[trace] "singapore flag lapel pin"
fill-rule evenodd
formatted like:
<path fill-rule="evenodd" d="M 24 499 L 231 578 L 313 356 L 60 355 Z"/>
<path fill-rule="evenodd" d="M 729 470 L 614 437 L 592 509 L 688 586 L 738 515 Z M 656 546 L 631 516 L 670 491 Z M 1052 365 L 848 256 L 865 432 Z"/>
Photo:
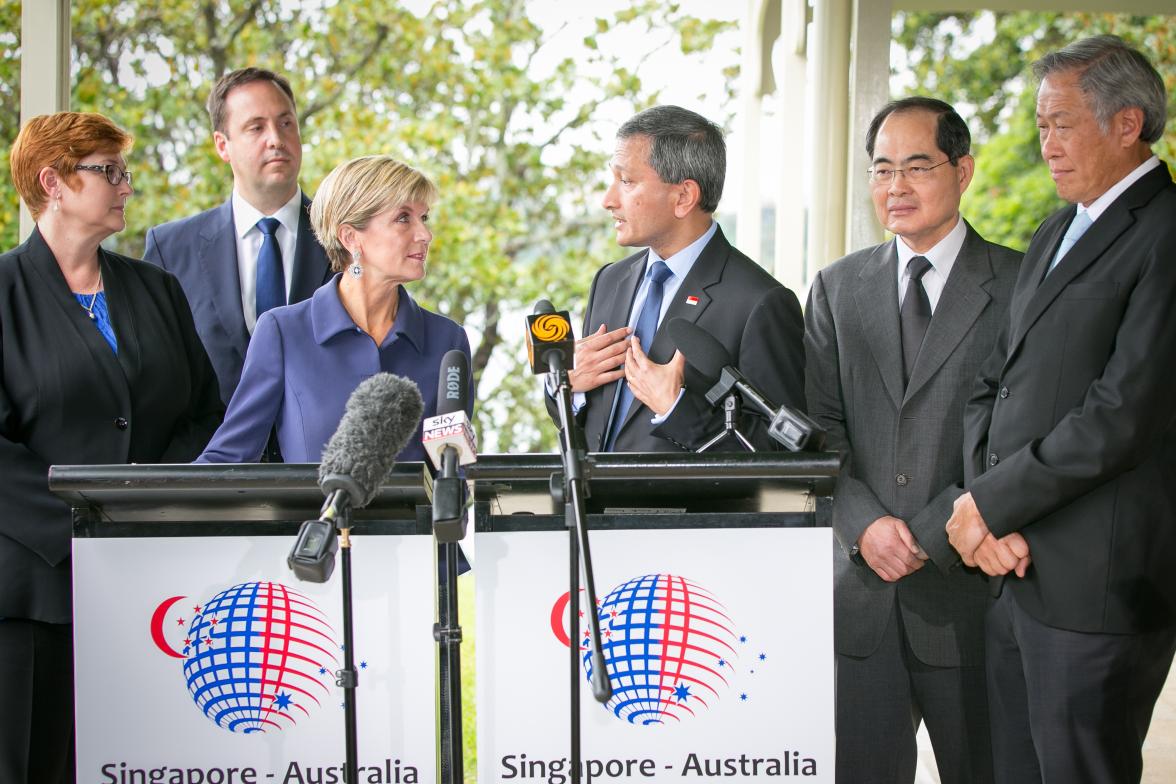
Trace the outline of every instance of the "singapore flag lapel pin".
<path fill-rule="evenodd" d="M 697 306 L 699 302 L 699 297 L 692 295 L 688 295 L 685 299 L 685 304 L 692 306 Z"/>

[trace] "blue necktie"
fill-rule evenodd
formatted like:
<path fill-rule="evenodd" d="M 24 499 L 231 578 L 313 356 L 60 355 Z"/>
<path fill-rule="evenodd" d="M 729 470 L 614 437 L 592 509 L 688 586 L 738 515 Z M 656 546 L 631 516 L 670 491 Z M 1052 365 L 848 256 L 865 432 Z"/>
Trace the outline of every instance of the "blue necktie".
<path fill-rule="evenodd" d="M 673 274 L 664 261 L 657 261 L 651 267 L 648 274 L 650 281 L 646 296 L 636 323 L 634 334 L 638 339 L 643 351 L 648 354 L 656 333 L 664 295 L 664 282 Z M 605 451 L 613 451 L 616 439 L 634 400 L 634 396 L 625 380 L 621 379 L 618 399 L 610 431 L 605 443 Z"/>
<path fill-rule="evenodd" d="M 275 233 L 280 223 L 276 218 L 266 217 L 259 220 L 256 225 L 263 237 L 257 259 L 255 304 L 257 318 L 270 309 L 286 304 L 285 282 L 281 252 Z"/>
<path fill-rule="evenodd" d="M 1065 234 L 1056 254 L 1047 271 L 1047 276 L 1056 266 L 1093 223 L 1088 211 L 1083 210 L 1077 212 Z"/>

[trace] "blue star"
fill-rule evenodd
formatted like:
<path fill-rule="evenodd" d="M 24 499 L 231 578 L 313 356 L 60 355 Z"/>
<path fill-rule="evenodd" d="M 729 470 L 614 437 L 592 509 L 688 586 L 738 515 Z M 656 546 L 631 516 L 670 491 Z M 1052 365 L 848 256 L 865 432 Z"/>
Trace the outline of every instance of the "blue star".
<path fill-rule="evenodd" d="M 718 662 L 718 667 L 722 667 L 726 666 L 726 663 L 724 659 L 719 659 Z"/>
<path fill-rule="evenodd" d="M 360 663 L 360 668 L 362 669 L 366 669 L 368 665 L 366 661 L 364 661 Z"/>
<path fill-rule="evenodd" d="M 681 702 L 685 701 L 688 697 L 692 696 L 689 691 L 689 687 L 683 684 L 679 684 L 674 690 L 675 697 Z"/>
<path fill-rule="evenodd" d="M 281 710 L 286 710 L 292 705 L 292 698 L 290 694 L 286 693 L 281 693 L 274 699 L 274 707 Z"/>
<path fill-rule="evenodd" d="M 760 661 L 765 661 L 766 659 L 766 654 L 762 653 L 758 657 Z"/>
<path fill-rule="evenodd" d="M 319 674 L 326 674 L 328 670 L 324 667 L 320 667 L 319 670 Z"/>
<path fill-rule="evenodd" d="M 745 693 L 741 693 L 740 698 L 741 701 L 745 701 L 748 699 L 748 695 Z"/>
<path fill-rule="evenodd" d="M 741 643 L 746 643 L 747 641 L 747 637 L 745 636 L 740 636 L 739 641 Z"/>

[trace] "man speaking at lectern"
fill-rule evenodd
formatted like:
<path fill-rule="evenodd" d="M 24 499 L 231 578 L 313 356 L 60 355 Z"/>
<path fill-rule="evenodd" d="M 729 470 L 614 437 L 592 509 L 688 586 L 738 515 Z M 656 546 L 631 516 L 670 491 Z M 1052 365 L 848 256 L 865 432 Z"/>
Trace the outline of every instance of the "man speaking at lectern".
<path fill-rule="evenodd" d="M 721 341 L 735 364 L 773 403 L 803 409 L 803 321 L 796 295 L 731 245 L 713 219 L 725 179 L 726 149 L 720 128 L 692 111 L 668 105 L 646 109 L 620 127 L 610 167 L 613 179 L 601 202 L 613 217 L 618 244 L 641 250 L 600 270 L 592 281 L 581 340 L 576 345 L 574 370 L 569 374 L 577 419 L 583 427 L 589 451 L 672 452 L 694 450 L 723 429 L 723 415 L 708 403 L 704 394 L 716 379 L 704 379 L 687 366 L 665 329 L 672 318 L 686 318 Z M 767 424 L 747 411 L 742 429 L 759 449 L 779 449 L 767 434 Z"/>
<path fill-rule="evenodd" d="M 986 580 L 978 571 L 963 569 L 942 528 L 963 480 L 963 411 L 976 374 L 1005 320 L 1021 254 L 984 240 L 960 215 L 958 207 L 974 171 L 968 128 L 949 104 L 917 96 L 890 103 L 874 116 L 866 136 L 871 195 L 879 221 L 896 239 L 850 254 L 820 271 L 813 284 L 805 317 L 809 414 L 828 430 L 829 448 L 842 452 L 842 467 L 833 499 L 836 680 L 837 781 L 841 784 L 911 783 L 916 772 L 916 728 L 925 721 L 941 779 L 946 784 L 992 781 L 984 669 L 984 611 L 988 602 Z"/>

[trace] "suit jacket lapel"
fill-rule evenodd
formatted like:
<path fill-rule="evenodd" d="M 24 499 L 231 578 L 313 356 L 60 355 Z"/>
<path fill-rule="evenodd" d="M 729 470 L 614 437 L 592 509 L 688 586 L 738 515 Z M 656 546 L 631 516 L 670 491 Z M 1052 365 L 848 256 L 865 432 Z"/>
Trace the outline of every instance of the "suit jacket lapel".
<path fill-rule="evenodd" d="M 628 259 L 628 268 L 623 271 L 603 321 L 608 332 L 629 324 L 629 317 L 637 290 L 642 280 L 648 256 L 648 251 Z M 626 383 L 623 378 L 602 388 L 602 407 L 609 412 L 601 436 L 601 442 L 596 445 L 596 449 L 603 449 L 603 442 L 610 431 L 612 421 L 616 414 L 617 394 L 621 384 Z M 635 399 L 629 410 L 626 422 L 630 420 L 636 409 L 642 406 Z M 599 293 L 607 296 L 606 292 Z"/>
<path fill-rule="evenodd" d="M 310 201 L 303 193 L 302 200 L 302 208 L 299 212 L 299 225 L 293 264 L 289 302 L 294 303 L 309 298 L 323 283 L 326 270 L 322 260 L 323 254 L 314 252 L 318 247 L 318 242 L 311 228 L 309 218 Z"/>
<path fill-rule="evenodd" d="M 680 286 L 659 324 L 652 344 L 646 352 L 654 362 L 661 364 L 669 363 L 676 349 L 665 327 L 672 318 L 681 316 L 693 322 L 697 321 L 705 307 L 710 303 L 711 298 L 706 292 L 706 288 L 720 282 L 730 248 L 720 229 L 716 228 L 715 234 L 703 249 Z M 638 400 L 634 399 L 625 420 L 625 426 L 641 411 L 645 417 L 650 416 L 649 410 Z M 687 305 L 684 300 L 688 296 L 699 297 L 698 305 Z"/>
<path fill-rule="evenodd" d="M 854 293 L 864 334 L 887 391 L 896 409 L 901 406 L 904 392 L 903 367 L 897 286 L 897 253 L 894 240 L 878 248 L 860 273 L 857 288 Z"/>
<path fill-rule="evenodd" d="M 1066 211 L 1039 254 L 1034 270 L 1035 279 L 1040 282 L 1023 303 L 1023 310 L 1013 323 L 1015 328 L 1008 355 L 1011 359 L 1029 330 L 1067 285 L 1103 256 L 1120 235 L 1135 223 L 1133 210 L 1151 200 L 1157 192 L 1171 182 L 1167 167 L 1162 161 L 1160 165 L 1146 174 L 1118 197 L 1071 248 L 1059 264 L 1047 276 L 1045 272 L 1076 210 L 1072 207 Z"/>
<path fill-rule="evenodd" d="M 197 253 L 205 278 L 209 283 L 210 298 L 226 332 L 243 355 L 249 338 L 242 312 L 240 274 L 237 260 L 235 227 L 230 197 L 214 214 L 212 219 L 203 228 L 197 241 L 199 245 Z"/>
<path fill-rule="evenodd" d="M 721 281 L 723 273 L 731 247 L 719 227 L 715 234 L 703 249 L 698 258 L 677 290 L 659 326 L 649 354 L 657 362 L 663 364 L 670 361 L 676 348 L 672 342 L 665 327 L 671 319 L 681 317 L 693 323 L 697 322 L 713 299 L 707 290 Z M 697 297 L 696 304 L 686 304 L 687 297 Z"/>
<path fill-rule="evenodd" d="M 73 295 L 51 251 L 37 228 L 26 243 L 31 263 L 45 285 L 45 290 L 59 308 L 63 319 L 72 327 L 79 341 L 86 347 L 95 365 L 106 379 L 106 386 L 119 400 L 130 400 L 127 372 L 94 323 L 86 314 Z M 122 349 L 122 336 L 117 326 L 115 307 L 123 311 L 127 307 L 117 294 L 111 302 L 112 290 L 107 289 L 108 306 L 119 344 L 120 353 Z M 114 288 L 119 288 L 119 280 L 106 277 L 111 273 L 111 265 L 102 263 L 102 250 L 99 255 L 104 280 L 112 283 Z M 138 348 L 137 342 L 133 348 L 137 365 Z"/>
<path fill-rule="evenodd" d="M 905 393 L 904 400 L 908 400 L 932 378 L 968 333 L 992 298 L 983 286 L 994 277 L 988 253 L 981 239 L 969 225 L 965 224 L 968 233 L 940 297 Z"/>
<path fill-rule="evenodd" d="M 141 369 L 141 349 L 130 298 L 127 296 L 129 283 L 119 269 L 104 258 L 104 253 L 100 249 L 99 253 L 105 279 L 112 284 L 106 288 L 107 303 L 118 346 L 118 361 L 127 380 L 132 381 L 139 377 Z M 102 338 L 103 347 L 110 348 Z"/>

